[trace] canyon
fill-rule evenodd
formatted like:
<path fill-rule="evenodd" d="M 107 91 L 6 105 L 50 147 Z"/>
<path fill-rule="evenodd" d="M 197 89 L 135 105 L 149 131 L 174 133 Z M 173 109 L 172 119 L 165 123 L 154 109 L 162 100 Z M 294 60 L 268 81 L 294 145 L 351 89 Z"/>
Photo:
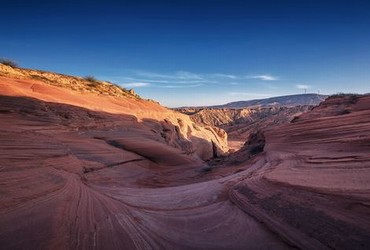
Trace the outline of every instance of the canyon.
<path fill-rule="evenodd" d="M 180 112 L 189 115 L 192 121 L 200 125 L 219 127 L 226 131 L 228 136 L 228 145 L 231 151 L 235 152 L 241 148 L 249 137 L 259 131 L 273 128 L 273 127 L 288 123 L 303 113 L 308 111 L 314 107 L 314 105 L 296 105 L 288 107 L 273 105 L 275 106 L 264 107 L 236 108 L 214 108 L 210 107 L 206 108 L 186 108 L 174 109 Z"/>
<path fill-rule="evenodd" d="M 291 107 L 264 107 L 239 109 L 185 110 L 181 113 L 164 107 L 155 101 L 142 99 L 132 91 L 125 90 L 108 82 L 69 76 L 44 71 L 15 68 L 0 64 L 0 249 L 298 249 L 370 249 L 370 95 L 343 95 L 331 96 L 316 106 L 307 105 Z"/>

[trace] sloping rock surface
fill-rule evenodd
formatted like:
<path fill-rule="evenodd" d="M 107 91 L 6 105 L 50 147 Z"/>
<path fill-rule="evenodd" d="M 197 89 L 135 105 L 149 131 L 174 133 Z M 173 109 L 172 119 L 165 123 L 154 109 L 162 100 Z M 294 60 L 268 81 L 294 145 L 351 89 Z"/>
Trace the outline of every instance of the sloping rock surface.
<path fill-rule="evenodd" d="M 238 150 L 242 147 L 249 137 L 251 135 L 260 131 L 273 128 L 290 122 L 298 117 L 303 113 L 308 111 L 313 108 L 313 106 L 309 106 L 305 106 L 283 107 L 279 106 L 260 108 L 228 109 L 212 109 L 208 108 L 204 109 L 190 108 L 178 109 L 178 111 L 189 115 L 192 120 L 197 124 L 202 125 L 207 125 L 220 127 L 227 132 L 229 147 L 233 150 Z"/>
<path fill-rule="evenodd" d="M 304 114 L 293 123 L 265 132 L 264 165 L 252 176 L 236 184 L 229 193 L 233 201 L 242 209 L 262 222 L 275 232 L 295 246 L 304 249 L 368 249 L 370 245 L 370 132 L 370 96 L 343 96 L 330 98 L 310 112 Z"/>
<path fill-rule="evenodd" d="M 167 109 L 154 102 L 149 102 L 132 96 L 116 96 L 99 94 L 89 91 L 78 91 L 22 76 L 18 77 L 5 76 L 0 79 L 0 249 L 218 249 L 243 249 L 247 246 L 252 249 L 284 249 L 286 244 L 251 217 L 232 204 L 228 198 L 224 181 L 213 178 L 204 179 L 204 174 L 201 170 L 206 163 L 202 160 L 226 151 L 226 133 L 220 129 L 196 125 L 187 116 Z"/>
<path fill-rule="evenodd" d="M 31 79 L 17 79 L 7 76 L 0 79 L 0 249 L 288 249 L 292 248 L 311 249 L 369 249 L 370 245 L 370 190 L 370 143 L 370 96 L 358 96 L 347 101 L 346 97 L 331 98 L 318 107 L 287 124 L 252 135 L 245 149 L 229 157 L 241 159 L 237 164 L 227 161 L 209 169 L 202 159 L 214 154 L 223 132 L 193 124 L 188 117 L 168 110 L 153 102 L 142 101 L 138 98 L 98 95 L 94 93 L 83 93 Z"/>

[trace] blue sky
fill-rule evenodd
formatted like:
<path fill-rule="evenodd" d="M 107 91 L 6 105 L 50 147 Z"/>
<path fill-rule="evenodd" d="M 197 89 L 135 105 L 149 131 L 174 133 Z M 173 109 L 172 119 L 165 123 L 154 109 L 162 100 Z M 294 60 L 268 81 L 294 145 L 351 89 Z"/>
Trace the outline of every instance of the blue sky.
<path fill-rule="evenodd" d="M 326 94 L 342 92 L 370 93 L 370 1 L 362 0 L 343 1 L 315 0 L 308 1 L 284 0 L 269 0 L 241 1 L 235 0 L 139 1 L 35 1 L 3 0 L 0 10 L 0 19 L 2 26 L 0 41 L 0 56 L 15 60 L 23 67 L 40 69 L 81 76 L 92 75 L 100 79 L 114 82 L 128 88 L 134 88 L 142 97 L 154 99 L 167 106 L 209 105 L 275 96 L 308 92 L 318 92 Z"/>

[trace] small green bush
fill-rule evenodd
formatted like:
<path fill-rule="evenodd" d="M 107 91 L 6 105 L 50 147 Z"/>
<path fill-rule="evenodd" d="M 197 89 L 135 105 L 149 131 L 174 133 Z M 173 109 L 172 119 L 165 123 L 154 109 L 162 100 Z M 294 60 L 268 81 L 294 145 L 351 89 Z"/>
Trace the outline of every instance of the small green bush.
<path fill-rule="evenodd" d="M 17 63 L 9 59 L 2 58 L 1 60 L 0 58 L 0 63 L 14 68 L 14 67 L 18 67 Z"/>

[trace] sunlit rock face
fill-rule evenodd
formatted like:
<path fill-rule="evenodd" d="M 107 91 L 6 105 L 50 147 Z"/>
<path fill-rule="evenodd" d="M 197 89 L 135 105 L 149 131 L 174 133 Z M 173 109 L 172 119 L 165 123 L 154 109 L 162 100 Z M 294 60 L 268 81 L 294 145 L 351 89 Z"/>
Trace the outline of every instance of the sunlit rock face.
<path fill-rule="evenodd" d="M 142 100 L 133 96 L 116 96 L 97 94 L 87 88 L 79 91 L 57 86 L 24 76 L 14 77 L 8 76 L 0 78 L 0 122 L 0 181 L 1 185 L 0 208 L 0 245 L 6 249 L 24 248 L 33 249 L 141 249 L 151 248 L 160 249 L 219 248 L 232 249 L 248 247 L 259 248 L 267 244 L 281 250 L 286 245 L 252 218 L 231 204 L 227 197 L 227 190 L 218 180 L 203 182 L 202 169 L 206 163 L 202 160 L 222 154 L 227 150 L 226 142 L 227 136 L 223 130 L 194 124 L 187 116 L 167 109 L 154 102 Z"/>
<path fill-rule="evenodd" d="M 254 134 L 262 130 L 273 129 L 283 124 L 289 123 L 297 117 L 313 108 L 315 106 L 306 105 L 300 106 L 302 105 L 287 107 L 276 105 L 277 106 L 263 107 L 258 107 L 237 109 L 221 108 L 223 109 L 213 108 L 182 108 L 177 110 L 189 115 L 192 121 L 193 121 L 197 124 L 205 126 L 216 126 L 221 128 L 227 132 L 228 136 L 228 143 L 232 152 L 240 149 L 248 139 L 250 135 Z"/>
<path fill-rule="evenodd" d="M 131 91 L 128 91 L 110 83 L 96 80 L 87 80 L 83 78 L 68 76 L 50 72 L 13 68 L 0 64 L 0 77 L 2 74 L 1 89 L 1 95 L 32 97 L 43 101 L 67 104 L 95 111 L 99 111 L 114 114 L 128 115 L 136 117 L 137 121 L 146 125 L 152 132 L 160 135 L 168 145 L 182 150 L 187 154 L 194 154 L 198 156 L 202 159 L 209 159 L 215 155 L 219 156 L 225 154 L 228 150 L 226 136 L 219 129 L 208 126 L 200 126 L 193 123 L 188 116 L 173 111 L 162 106 L 155 102 L 148 100 L 144 100 Z"/>

